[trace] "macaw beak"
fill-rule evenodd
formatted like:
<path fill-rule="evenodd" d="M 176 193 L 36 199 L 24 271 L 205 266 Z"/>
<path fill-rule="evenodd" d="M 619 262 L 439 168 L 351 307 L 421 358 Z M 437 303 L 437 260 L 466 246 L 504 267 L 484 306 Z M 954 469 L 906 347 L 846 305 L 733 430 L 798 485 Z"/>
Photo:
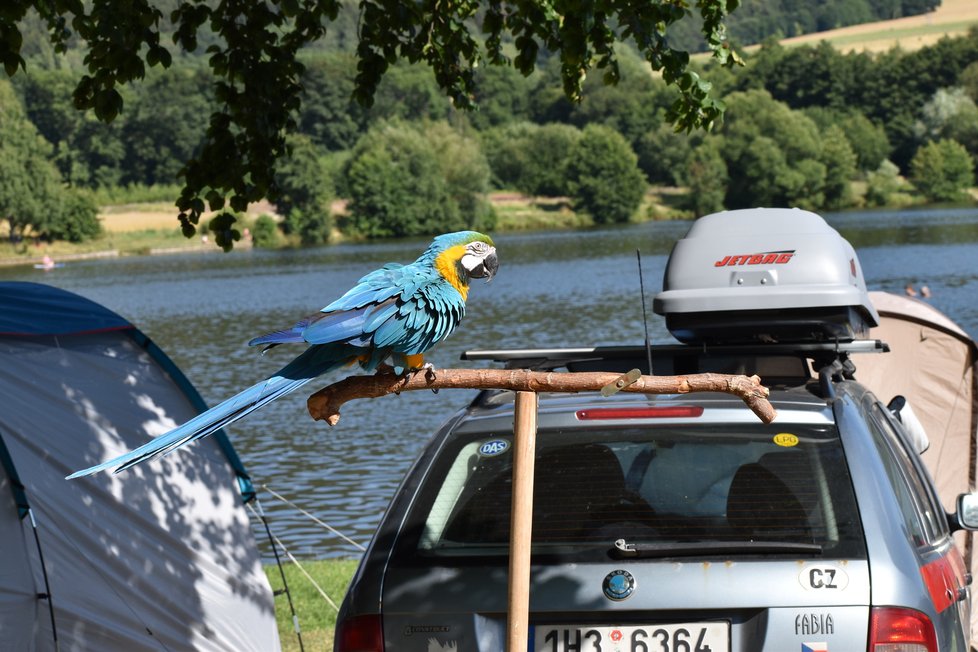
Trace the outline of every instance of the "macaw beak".
<path fill-rule="evenodd" d="M 469 273 L 472 278 L 485 278 L 487 283 L 494 277 L 498 269 L 498 259 L 494 249 L 483 258 L 481 262 Z"/>

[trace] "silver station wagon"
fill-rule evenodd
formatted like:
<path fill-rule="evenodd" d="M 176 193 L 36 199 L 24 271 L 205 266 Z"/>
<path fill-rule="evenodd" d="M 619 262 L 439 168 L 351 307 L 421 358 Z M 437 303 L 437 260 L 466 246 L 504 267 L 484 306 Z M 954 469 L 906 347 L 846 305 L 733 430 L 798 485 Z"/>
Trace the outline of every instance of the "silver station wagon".
<path fill-rule="evenodd" d="M 653 348 L 652 365 L 657 376 L 709 372 L 760 375 L 779 414 L 772 424 L 763 424 L 737 397 L 713 393 L 655 396 L 628 394 L 540 395 L 535 457 L 528 640 L 529 652 L 967 652 L 970 648 L 970 575 L 951 534 L 976 526 L 976 495 L 962 495 L 956 514 L 947 515 L 919 455 L 924 440 L 901 399 L 884 404 L 857 381 L 853 354 L 887 350 L 885 343 L 864 337 L 876 320 L 853 249 L 817 215 L 799 210 L 757 209 L 702 217 L 673 252 L 655 308 L 681 343 Z M 513 394 L 488 390 L 443 426 L 420 455 L 393 500 L 351 584 L 337 623 L 335 651 L 501 651 L 506 647 L 508 566 L 513 464 Z M 648 351 L 641 347 L 468 352 L 468 359 L 491 359 L 519 368 L 648 372 Z"/>

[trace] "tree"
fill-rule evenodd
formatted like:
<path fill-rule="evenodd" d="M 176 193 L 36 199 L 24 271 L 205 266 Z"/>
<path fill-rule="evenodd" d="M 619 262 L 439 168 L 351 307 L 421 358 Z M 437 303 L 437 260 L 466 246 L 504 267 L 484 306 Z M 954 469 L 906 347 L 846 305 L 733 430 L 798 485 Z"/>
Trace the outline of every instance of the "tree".
<path fill-rule="evenodd" d="M 70 184 L 92 188 L 119 184 L 122 180 L 126 147 L 123 141 L 121 121 L 111 124 L 100 122 L 92 115 L 80 112 L 72 105 L 73 76 L 68 70 L 32 70 L 28 73 L 14 78 L 28 117 L 42 135 L 54 148 L 53 160 L 60 170 L 62 178 Z"/>
<path fill-rule="evenodd" d="M 409 125 L 397 122 L 379 124 L 366 133 L 354 148 L 345 170 L 346 182 L 350 197 L 347 229 L 365 237 L 400 237 L 466 229 L 466 222 L 452 196 L 432 143 L 425 135 Z"/>
<path fill-rule="evenodd" d="M 825 167 L 826 172 L 824 188 L 824 207 L 832 210 L 838 210 L 852 205 L 852 181 L 855 176 L 857 158 L 842 128 L 834 125 L 823 131 L 823 137 L 821 153 L 819 160 Z"/>
<path fill-rule="evenodd" d="M 8 82 L 0 80 L 0 218 L 8 222 L 11 240 L 17 240 L 29 234 L 47 239 L 65 239 L 80 241 L 98 234 L 100 229 L 93 200 L 89 197 L 64 187 L 58 170 L 50 160 L 52 149 L 26 117 L 18 99 Z"/>
<path fill-rule="evenodd" d="M 911 181 L 920 192 L 930 201 L 960 201 L 966 197 L 965 191 L 974 183 L 974 163 L 965 148 L 954 140 L 943 139 L 938 141 L 928 143 L 919 148 L 911 161 Z"/>
<path fill-rule="evenodd" d="M 721 132 L 726 141 L 722 152 L 730 177 L 725 205 L 729 208 L 742 208 L 756 206 L 794 206 L 816 208 L 823 207 L 827 169 L 822 160 L 822 143 L 815 123 L 799 111 L 792 111 L 786 104 L 774 100 L 767 91 L 755 90 L 729 95 L 729 108 Z"/>
<path fill-rule="evenodd" d="M 729 175 L 720 150 L 722 148 L 723 138 L 707 138 L 704 143 L 691 152 L 686 166 L 685 175 L 688 185 L 689 191 L 686 197 L 685 207 L 692 211 L 696 217 L 723 210 Z"/>
<path fill-rule="evenodd" d="M 876 171 L 870 171 L 867 175 L 867 185 L 865 197 L 866 204 L 870 206 L 886 206 L 892 203 L 894 195 L 900 191 L 902 184 L 899 174 L 899 168 L 889 160 L 884 160 Z"/>
<path fill-rule="evenodd" d="M 125 146 L 125 157 L 121 182 L 126 183 L 140 183 L 148 185 L 178 183 L 181 167 L 197 150 L 207 125 L 207 118 L 213 107 L 206 94 L 213 80 L 207 71 L 196 67 L 185 66 L 149 75 L 145 82 L 135 87 L 129 102 L 128 110 L 121 121 L 121 139 Z"/>
<path fill-rule="evenodd" d="M 63 188 L 56 205 L 51 212 L 44 216 L 42 220 L 32 226 L 40 237 L 49 240 L 65 240 L 71 242 L 82 242 L 98 236 L 101 232 L 101 225 L 97 218 L 98 207 L 90 191 L 79 189 Z"/>
<path fill-rule="evenodd" d="M 537 125 L 530 123 L 517 123 L 490 130 L 483 135 L 487 157 L 490 163 L 497 185 L 535 196 L 563 197 L 570 193 L 567 167 L 572 158 L 578 155 L 577 149 L 581 135 L 581 131 L 571 125 L 557 124 Z"/>
<path fill-rule="evenodd" d="M 352 148 L 365 130 L 367 120 L 364 108 L 352 99 L 356 69 L 356 60 L 350 55 L 338 53 L 313 57 L 307 62 L 301 78 L 302 92 L 298 123 L 299 132 L 308 136 L 319 146 L 331 151 L 340 151 Z"/>
<path fill-rule="evenodd" d="M 20 29 L 30 8 L 36 9 L 56 50 L 63 52 L 76 41 L 86 47 L 87 72 L 79 79 L 73 94 L 76 107 L 94 111 L 99 119 L 111 121 L 124 107 L 120 86 L 145 76 L 147 67 L 169 67 L 174 57 L 161 33 L 171 28 L 174 45 L 187 52 L 196 51 L 201 40 L 208 40 L 209 64 L 216 79 L 213 89 L 215 103 L 201 147 L 182 169 L 184 187 L 177 202 L 184 233 L 190 237 L 206 208 L 242 210 L 274 189 L 274 162 L 286 153 L 286 133 L 294 131 L 302 95 L 300 49 L 325 37 L 327 25 L 338 17 L 340 0 L 248 0 L 214 3 L 179 0 L 168 17 L 148 0 L 104 0 L 96 3 L 7 0 L 0 15 L 0 60 L 9 76 L 25 66 Z M 526 76 L 536 68 L 539 53 L 546 50 L 559 60 L 564 93 L 578 101 L 586 75 L 596 68 L 610 84 L 619 79 L 617 43 L 634 42 L 643 58 L 680 92 L 671 108 L 670 121 L 687 130 L 711 125 L 722 115 L 723 105 L 711 96 L 710 85 L 689 67 L 689 53 L 670 47 L 668 30 L 686 19 L 688 10 L 678 3 L 614 3 L 582 11 L 578 3 L 561 0 L 543 5 L 525 0 L 509 2 L 406 3 L 401 0 L 361 0 L 354 96 L 369 106 L 383 76 L 396 60 L 428 64 L 436 80 L 456 107 L 470 107 L 477 90 L 474 70 L 483 63 L 513 66 Z M 695 13 L 714 58 L 728 66 L 739 61 L 725 41 L 724 20 L 739 0 L 700 0 Z M 233 238 L 217 238 L 226 247 L 233 245 Z M 516 54 L 510 61 L 504 49 Z"/>
<path fill-rule="evenodd" d="M 960 74 L 958 82 L 965 90 L 969 97 L 976 102 L 978 102 L 978 60 L 967 66 Z"/>
<path fill-rule="evenodd" d="M 964 146 L 974 158 L 978 158 L 978 106 L 962 87 L 951 89 L 939 89 L 921 109 L 920 118 L 915 125 L 915 131 L 921 141 L 944 139 L 954 140 Z"/>
<path fill-rule="evenodd" d="M 815 122 L 820 131 L 824 132 L 834 126 L 841 128 L 856 157 L 856 169 L 863 171 L 876 170 L 888 156 L 891 149 L 885 130 L 882 126 L 874 123 L 857 110 L 851 109 L 841 110 L 822 107 L 811 107 L 804 110 L 804 114 Z"/>
<path fill-rule="evenodd" d="M 285 234 L 297 234 L 302 244 L 312 245 L 326 243 L 329 239 L 332 223 L 330 208 L 330 181 L 320 161 L 320 151 L 307 136 L 295 135 L 289 138 L 290 153 L 279 165 L 276 172 L 276 184 L 277 190 L 274 200 L 277 208 L 284 217 L 282 227 Z"/>
<path fill-rule="evenodd" d="M 479 231 L 488 231 L 495 227 L 495 214 L 487 198 L 491 173 L 488 162 L 477 139 L 465 135 L 445 122 L 438 122 L 423 127 L 425 136 L 430 141 L 451 199 L 457 207 L 467 229 Z"/>
<path fill-rule="evenodd" d="M 645 176 L 637 166 L 637 158 L 625 138 L 609 127 L 598 125 L 590 125 L 583 130 L 576 155 L 568 164 L 567 173 L 575 208 L 589 214 L 596 224 L 628 222 L 640 204 L 646 189 Z"/>
<path fill-rule="evenodd" d="M 677 186 L 684 184 L 684 176 L 692 149 L 689 135 L 678 132 L 666 125 L 662 125 L 648 132 L 641 137 L 635 147 L 640 167 L 650 183 Z"/>

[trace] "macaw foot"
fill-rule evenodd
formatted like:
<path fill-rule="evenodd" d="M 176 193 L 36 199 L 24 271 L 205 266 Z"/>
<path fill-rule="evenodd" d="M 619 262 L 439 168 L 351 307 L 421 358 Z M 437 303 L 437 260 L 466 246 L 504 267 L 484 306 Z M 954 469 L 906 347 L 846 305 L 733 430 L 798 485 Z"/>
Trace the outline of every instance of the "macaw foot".
<path fill-rule="evenodd" d="M 420 367 L 412 369 L 408 372 L 414 375 L 423 373 L 427 382 L 432 383 L 435 381 L 437 376 L 434 367 L 432 363 L 425 362 Z M 438 389 L 436 388 L 431 391 L 436 394 L 438 393 Z"/>

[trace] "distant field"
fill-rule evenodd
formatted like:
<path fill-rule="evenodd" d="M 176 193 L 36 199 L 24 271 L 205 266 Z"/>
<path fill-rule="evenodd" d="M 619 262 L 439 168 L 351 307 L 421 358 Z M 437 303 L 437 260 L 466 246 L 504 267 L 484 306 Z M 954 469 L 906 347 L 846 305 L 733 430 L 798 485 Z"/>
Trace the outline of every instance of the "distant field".
<path fill-rule="evenodd" d="M 786 46 L 812 44 L 826 40 L 842 52 L 853 51 L 880 52 L 899 46 L 902 50 L 910 51 L 931 45 L 946 36 L 964 36 L 972 26 L 978 25 L 978 0 L 943 0 L 941 6 L 934 11 L 926 14 L 887 21 L 858 25 L 786 39 L 781 42 Z M 745 48 L 750 51 L 758 46 Z"/>
<path fill-rule="evenodd" d="M 148 204 L 130 204 L 118 206 L 108 206 L 100 208 L 99 217 L 104 229 L 110 233 L 122 233 L 138 231 L 179 231 L 180 227 L 177 217 L 179 211 L 170 203 L 150 203 Z M 250 206 L 247 214 L 252 218 L 265 213 L 274 214 L 274 207 L 266 202 L 259 202 Z"/>

